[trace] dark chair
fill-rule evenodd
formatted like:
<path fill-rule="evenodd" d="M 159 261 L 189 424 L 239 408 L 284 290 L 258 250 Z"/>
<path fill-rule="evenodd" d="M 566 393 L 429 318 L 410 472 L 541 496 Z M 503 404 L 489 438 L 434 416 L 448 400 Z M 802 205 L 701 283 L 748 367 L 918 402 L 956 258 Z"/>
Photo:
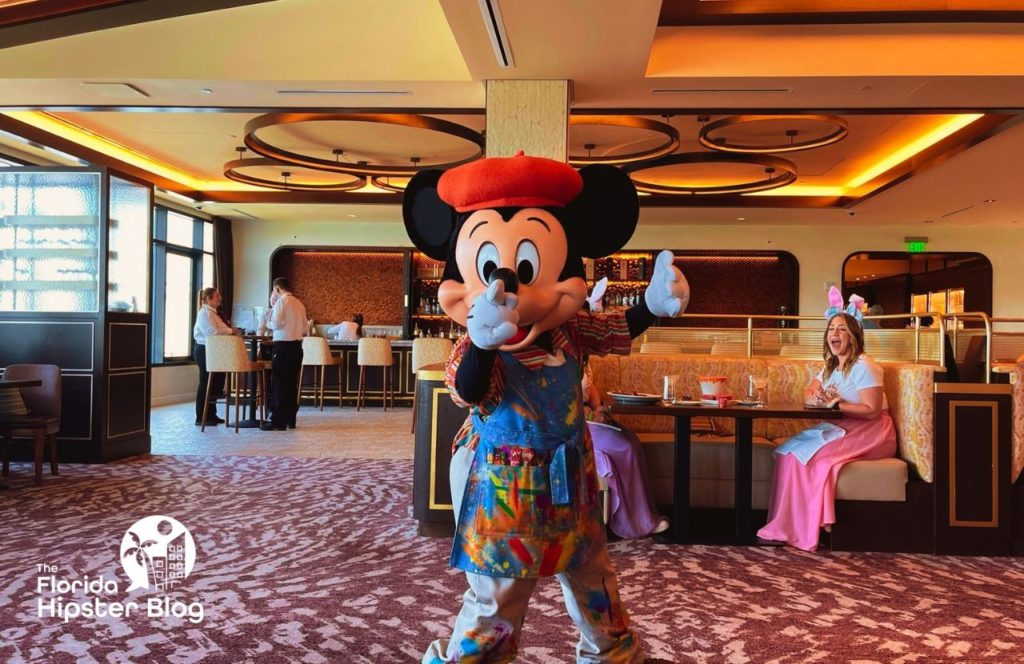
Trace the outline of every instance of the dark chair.
<path fill-rule="evenodd" d="M 8 448 L 12 438 L 31 438 L 34 442 L 35 480 L 37 485 L 42 483 L 42 466 L 45 442 L 49 441 L 51 474 L 58 475 L 58 464 L 56 435 L 60 428 L 61 414 L 61 378 L 60 369 L 57 365 L 22 364 L 7 366 L 3 380 L 40 380 L 42 384 L 35 387 L 21 388 L 21 395 L 30 414 L 23 416 L 9 416 L 0 418 L 0 432 L 2 436 L 2 474 L 7 477 L 9 469 L 9 459 Z"/>

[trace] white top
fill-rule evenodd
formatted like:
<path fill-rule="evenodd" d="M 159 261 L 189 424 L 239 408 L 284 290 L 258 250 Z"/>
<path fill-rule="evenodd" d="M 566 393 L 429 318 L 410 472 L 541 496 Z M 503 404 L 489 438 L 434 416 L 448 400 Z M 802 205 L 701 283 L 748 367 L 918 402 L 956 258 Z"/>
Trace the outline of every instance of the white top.
<path fill-rule="evenodd" d="M 831 374 L 827 380 L 823 380 L 824 368 L 817 375 L 817 379 L 822 382 L 823 387 L 835 386 L 839 396 L 843 401 L 855 404 L 862 403 L 859 390 L 868 388 L 884 386 L 883 377 L 883 370 L 869 355 L 861 354 L 846 376 L 839 368 Z M 883 408 L 887 408 L 887 404 L 883 394 Z"/>
<path fill-rule="evenodd" d="M 305 307 L 299 299 L 290 293 L 285 293 L 278 300 L 271 311 L 267 325 L 272 332 L 273 341 L 295 341 L 300 340 L 306 335 L 308 324 Z"/>
<path fill-rule="evenodd" d="M 201 345 L 205 345 L 206 337 L 217 335 L 231 335 L 234 331 L 224 323 L 214 308 L 209 305 L 203 305 L 199 310 L 193 330 L 193 336 L 197 344 Z"/>
<path fill-rule="evenodd" d="M 356 341 L 359 339 L 358 334 L 358 324 L 352 321 L 345 321 L 337 325 L 328 327 L 327 334 L 331 339 L 342 341 Z"/>

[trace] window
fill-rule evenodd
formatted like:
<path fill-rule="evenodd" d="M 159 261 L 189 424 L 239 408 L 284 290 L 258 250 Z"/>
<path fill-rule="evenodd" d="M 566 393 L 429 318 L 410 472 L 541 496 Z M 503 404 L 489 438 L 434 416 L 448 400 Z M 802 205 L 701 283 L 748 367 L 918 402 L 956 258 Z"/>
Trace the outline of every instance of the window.
<path fill-rule="evenodd" d="M 153 363 L 157 364 L 187 360 L 192 356 L 192 330 L 198 305 L 198 290 L 214 285 L 213 236 L 213 223 L 165 208 L 157 207 L 154 214 L 153 249 Z"/>
<path fill-rule="evenodd" d="M 49 312 L 97 312 L 99 305 L 98 281 L 100 240 L 100 199 L 101 177 L 98 172 L 58 170 L 19 171 L 0 172 L 0 307 L 0 311 Z"/>

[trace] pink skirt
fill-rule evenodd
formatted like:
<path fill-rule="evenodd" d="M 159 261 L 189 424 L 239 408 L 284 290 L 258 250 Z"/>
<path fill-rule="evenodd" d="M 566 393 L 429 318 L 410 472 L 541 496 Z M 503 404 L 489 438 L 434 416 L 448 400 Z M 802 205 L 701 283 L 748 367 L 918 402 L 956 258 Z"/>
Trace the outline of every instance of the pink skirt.
<path fill-rule="evenodd" d="M 793 454 L 775 455 L 768 523 L 757 533 L 760 538 L 785 542 L 803 550 L 813 551 L 817 548 L 820 528 L 835 522 L 834 500 L 837 477 L 843 465 L 850 461 L 894 457 L 896 450 L 896 436 L 894 426 L 888 411 L 883 411 L 876 417 L 869 420 L 846 418 L 837 423 L 847 432 L 845 436 L 822 447 L 804 467 Z"/>

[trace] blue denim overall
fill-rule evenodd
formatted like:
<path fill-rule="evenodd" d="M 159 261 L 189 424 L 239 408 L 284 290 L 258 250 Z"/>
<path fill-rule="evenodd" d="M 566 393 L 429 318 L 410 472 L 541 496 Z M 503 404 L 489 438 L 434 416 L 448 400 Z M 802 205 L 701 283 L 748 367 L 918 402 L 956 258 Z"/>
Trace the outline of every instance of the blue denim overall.
<path fill-rule="evenodd" d="M 497 409 L 485 419 L 474 413 L 473 425 L 480 436 L 460 512 L 450 563 L 454 567 L 481 575 L 516 578 L 550 576 L 580 565 L 604 544 L 605 536 L 599 513 L 594 458 L 584 424 L 579 363 L 567 353 L 563 366 L 544 366 L 535 372 L 521 364 L 510 353 L 498 352 L 506 372 L 505 392 Z"/>

